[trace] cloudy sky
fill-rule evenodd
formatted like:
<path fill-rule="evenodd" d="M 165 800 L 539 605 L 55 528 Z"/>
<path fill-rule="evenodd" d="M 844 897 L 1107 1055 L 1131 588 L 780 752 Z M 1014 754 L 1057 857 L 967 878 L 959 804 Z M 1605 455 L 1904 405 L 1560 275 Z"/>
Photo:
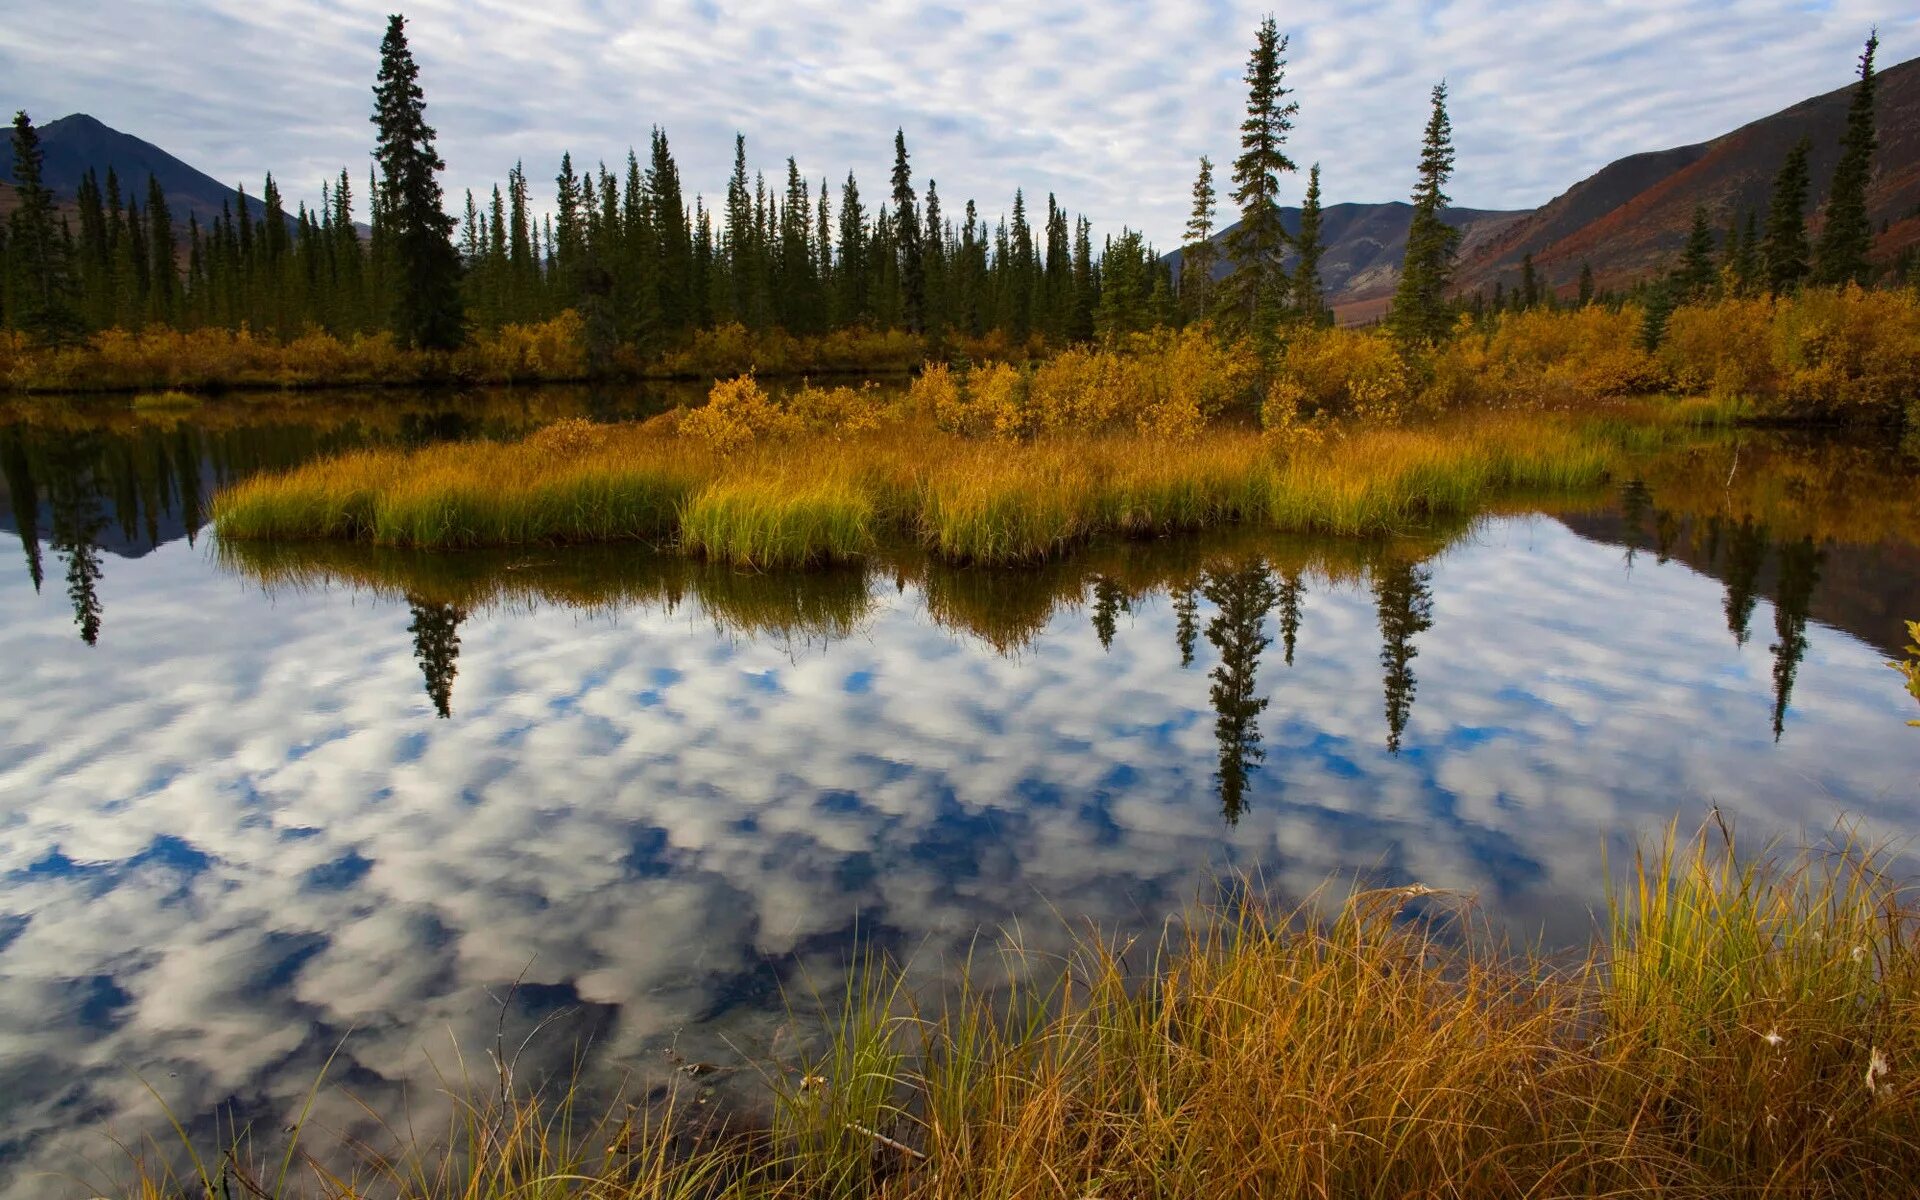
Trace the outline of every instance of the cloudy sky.
<path fill-rule="evenodd" d="M 1020 4 L 842 3 L 835 0 L 416 0 L 406 8 L 456 208 L 461 188 L 490 186 L 519 158 L 537 181 L 552 177 L 561 150 L 616 164 L 655 122 L 666 127 L 690 184 L 711 194 L 724 184 L 734 130 L 745 132 L 754 164 L 776 175 L 790 153 L 811 178 L 857 172 L 871 196 L 883 186 L 894 126 L 905 127 L 921 181 L 932 174 L 952 208 L 969 195 L 998 213 L 1018 185 L 1089 213 L 1102 228 L 1130 222 L 1163 244 L 1176 240 L 1196 156 L 1231 159 L 1243 95 L 1240 74 L 1263 4 L 1161 0 Z M 1308 0 L 1280 14 L 1301 111 L 1293 143 L 1299 162 L 1323 161 L 1329 199 L 1386 200 L 1406 191 L 1430 83 L 1450 78 L 1460 156 L 1457 201 L 1483 207 L 1535 206 L 1619 155 L 1705 139 L 1847 81 L 1861 40 L 1877 23 L 1886 65 L 1920 53 L 1920 10 L 1904 0 L 1449 0 Z M 0 52 L 1 100 L 46 120 L 78 110 L 157 143 L 221 178 L 253 181 L 272 168 L 290 194 L 308 195 L 344 164 L 363 171 L 370 144 L 369 93 L 389 0 L 77 0 L 12 6 Z"/>

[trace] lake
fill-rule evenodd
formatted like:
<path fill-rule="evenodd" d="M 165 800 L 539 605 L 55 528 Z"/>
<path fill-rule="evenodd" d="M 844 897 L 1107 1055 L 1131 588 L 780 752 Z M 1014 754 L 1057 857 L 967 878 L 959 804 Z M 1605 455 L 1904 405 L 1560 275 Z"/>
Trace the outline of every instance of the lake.
<path fill-rule="evenodd" d="M 903 548 L 859 567 L 799 575 L 746 575 L 632 547 L 429 555 L 344 546 L 221 546 L 206 526 L 206 500 L 221 483 L 353 445 L 519 435 L 559 416 L 644 417 L 679 395 L 526 389 L 461 398 L 409 395 L 222 402 L 176 414 L 132 412 L 123 402 L 13 404 L 0 420 L 0 1182 L 8 1197 L 84 1191 L 36 1172 L 112 1173 L 108 1135 L 169 1137 L 157 1097 L 208 1138 L 236 1115 L 276 1128 L 292 1120 L 331 1055 L 318 1118 L 330 1128 L 365 1128 L 348 1091 L 379 1112 L 441 1112 L 436 1076 L 488 1075 L 487 1050 L 527 1039 L 521 1078 L 577 1068 L 589 1085 L 687 1086 L 675 1063 L 718 1063 L 717 1093 L 751 1093 L 749 1062 L 787 1053 L 863 947 L 914 960 L 931 988 L 981 939 L 1058 948 L 1075 926 L 1144 934 L 1240 875 L 1287 897 L 1352 876 L 1467 891 L 1500 926 L 1555 946 L 1583 947 L 1606 896 L 1605 869 L 1676 817 L 1688 830 L 1716 804 L 1750 838 L 1821 839 L 1844 817 L 1870 839 L 1900 839 L 1920 825 L 1920 731 L 1889 661 L 1920 609 L 1914 462 L 1894 449 L 1761 433 L 1716 434 L 1683 486 L 1651 474 L 1582 500 L 1369 543 L 1274 538 L 1250 531 L 1097 546 L 1043 569 L 988 571 L 941 566 Z M 1768 504 L 1765 521 L 1727 501 L 1745 483 Z"/>

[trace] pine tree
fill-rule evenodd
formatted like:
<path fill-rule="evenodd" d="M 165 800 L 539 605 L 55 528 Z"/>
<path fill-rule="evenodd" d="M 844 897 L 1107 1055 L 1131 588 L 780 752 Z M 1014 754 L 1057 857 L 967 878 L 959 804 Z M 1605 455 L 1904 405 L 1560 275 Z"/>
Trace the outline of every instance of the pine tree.
<path fill-rule="evenodd" d="M 438 173 L 445 168 L 435 148 L 435 131 L 424 122 L 425 98 L 418 81 L 418 69 L 407 46 L 404 16 L 392 15 L 382 44 L 373 121 L 379 131 L 375 155 L 382 173 L 382 217 L 389 223 L 396 271 L 393 330 L 405 344 L 436 349 L 455 348 L 465 339 L 465 324 L 458 290 L 460 263 L 451 239 L 454 220 L 445 213 Z"/>
<path fill-rule="evenodd" d="M 891 176 L 894 247 L 898 256 L 902 318 L 909 332 L 920 332 L 924 327 L 925 299 L 925 275 L 920 224 L 911 183 L 911 173 L 903 130 L 896 129 L 895 158 Z"/>
<path fill-rule="evenodd" d="M 1330 316 L 1323 299 L 1319 265 L 1323 254 L 1320 167 L 1316 162 L 1310 169 L 1308 186 L 1303 203 L 1299 231 L 1294 239 L 1297 261 L 1290 289 L 1296 318 L 1305 324 L 1318 325 L 1327 321 Z"/>
<path fill-rule="evenodd" d="M 150 257 L 147 318 L 151 323 L 170 324 L 176 320 L 178 299 L 178 277 L 172 221 L 162 188 L 156 176 L 149 175 L 147 232 Z"/>
<path fill-rule="evenodd" d="M 1805 215 L 1809 186 L 1808 157 L 1811 145 L 1803 138 L 1789 152 L 1775 181 L 1761 251 L 1761 265 L 1764 284 L 1771 294 L 1778 295 L 1794 290 L 1803 282 L 1809 271 Z"/>
<path fill-rule="evenodd" d="M 1225 310 L 1238 325 L 1265 335 L 1286 302 L 1286 281 L 1283 259 L 1289 240 L 1282 225 L 1278 197 L 1279 176 L 1297 169 L 1283 149 L 1299 104 L 1285 99 L 1291 92 L 1283 85 L 1287 39 L 1279 35 L 1271 14 L 1262 21 L 1244 78 L 1248 86 L 1247 115 L 1241 126 L 1242 151 L 1234 163 L 1234 199 L 1241 209 L 1241 221 L 1228 235 L 1226 248 L 1233 267 L 1222 287 Z"/>
<path fill-rule="evenodd" d="M 73 303 L 71 266 L 67 249 L 54 220 L 52 195 L 42 182 L 43 155 L 37 133 L 26 111 L 17 111 L 12 130 L 13 168 L 17 205 L 8 220 L 7 257 L 8 320 L 16 328 L 49 342 L 60 342 L 78 335 L 83 327 Z"/>
<path fill-rule="evenodd" d="M 1531 251 L 1523 255 L 1521 278 L 1519 288 L 1519 306 L 1524 311 L 1530 311 L 1540 306 L 1542 290 L 1541 282 Z"/>
<path fill-rule="evenodd" d="M 1583 261 L 1578 282 L 1578 306 L 1584 308 L 1589 306 L 1593 303 L 1595 296 L 1595 278 L 1590 263 Z"/>
<path fill-rule="evenodd" d="M 1199 167 L 1192 191 L 1193 204 L 1186 227 L 1186 240 L 1182 248 L 1179 293 L 1182 307 L 1188 319 L 1199 319 L 1209 311 L 1213 289 L 1213 271 L 1218 259 L 1218 247 L 1213 241 L 1217 209 L 1212 162 L 1204 155 L 1199 158 Z"/>
<path fill-rule="evenodd" d="M 1703 299 L 1712 293 L 1715 278 L 1714 255 L 1714 237 L 1708 213 L 1704 206 L 1696 206 L 1689 235 L 1684 249 L 1676 280 L 1680 299 L 1689 301 Z"/>
<path fill-rule="evenodd" d="M 1877 31 L 1867 40 L 1859 65 L 1859 82 L 1854 89 L 1841 144 L 1841 153 L 1833 175 L 1827 203 L 1825 219 L 1816 254 L 1815 280 L 1833 286 L 1866 282 L 1869 270 L 1868 257 L 1872 247 L 1872 231 L 1867 212 L 1867 188 L 1877 141 L 1874 110 L 1876 85 L 1874 58 L 1878 46 Z"/>
<path fill-rule="evenodd" d="M 1455 167 L 1450 124 L 1446 108 L 1447 87 L 1443 81 L 1432 89 L 1430 118 L 1425 130 L 1416 186 L 1412 194 L 1413 210 L 1402 273 L 1387 323 L 1404 344 L 1437 342 L 1447 335 L 1450 322 L 1447 301 L 1459 231 L 1445 224 L 1440 214 L 1450 199 L 1443 190 Z"/>
<path fill-rule="evenodd" d="M 854 174 L 850 171 L 842 190 L 839 221 L 838 282 L 837 315 L 843 325 L 861 325 L 871 316 L 869 300 L 870 266 L 867 260 L 868 236 L 866 218 Z"/>

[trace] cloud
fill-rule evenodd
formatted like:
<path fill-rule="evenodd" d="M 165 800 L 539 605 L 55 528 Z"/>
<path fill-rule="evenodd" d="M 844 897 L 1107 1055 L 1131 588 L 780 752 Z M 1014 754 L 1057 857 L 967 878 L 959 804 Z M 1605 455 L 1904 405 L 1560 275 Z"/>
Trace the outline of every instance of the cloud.
<path fill-rule="evenodd" d="M 23 1171 L 99 1157 L 103 1124 L 128 1137 L 157 1127 L 137 1070 L 184 1112 L 206 1113 L 228 1098 L 284 1120 L 349 1029 L 335 1074 L 374 1104 L 437 1104 L 426 1052 L 448 1070 L 450 1034 L 474 1057 L 493 1040 L 496 997 L 524 975 L 515 1028 L 566 1002 L 588 1014 L 543 1045 L 542 1065 L 565 1066 L 573 1033 L 592 1028 L 597 1070 L 667 1076 L 662 1046 L 717 1060 L 787 1039 L 781 989 L 830 988 L 858 937 L 951 971 L 976 931 L 1019 925 L 1031 939 L 1058 941 L 1061 917 L 1149 929 L 1231 866 L 1297 894 L 1355 868 L 1478 893 L 1491 911 L 1577 942 L 1601 896 L 1598 849 L 1717 799 L 1757 834 L 1814 829 L 1843 809 L 1881 835 L 1912 828 L 1920 741 L 1904 737 L 1879 652 L 1815 625 L 1785 740 L 1773 743 L 1767 639 L 1737 647 L 1724 628 L 1722 585 L 1675 562 L 1622 568 L 1619 553 L 1541 518 L 1496 520 L 1433 563 L 1434 627 L 1417 637 L 1417 691 L 1400 755 L 1385 750 L 1378 616 L 1365 583 L 1312 585 L 1293 667 L 1276 644 L 1258 663 L 1265 759 L 1238 827 L 1223 827 L 1212 780 L 1218 757 L 1208 680 L 1213 648 L 1182 669 L 1166 597 L 1141 597 L 1103 650 L 1083 605 L 1060 606 L 1016 659 L 934 623 L 918 590 L 881 586 L 854 636 L 810 645 L 719 634 L 697 604 L 577 614 L 554 608 L 477 613 L 463 624 L 451 720 L 436 719 L 414 660 L 407 607 L 332 588 L 267 596 L 181 541 L 111 567 L 102 586 L 109 624 L 99 647 L 81 647 L 57 587 L 36 596 L 16 569 L 0 582 L 0 747 L 0 1077 L 15 1195 L 33 1192 Z M 355 1110 L 335 1096 L 324 1121 L 351 1124 Z"/>
<path fill-rule="evenodd" d="M 870 199 L 884 191 L 895 126 L 906 129 L 918 180 L 937 179 L 952 212 L 973 196 L 987 215 L 1006 211 L 1017 186 L 1036 200 L 1048 191 L 1107 231 L 1130 223 L 1165 247 L 1178 240 L 1196 157 L 1210 153 L 1223 176 L 1236 148 L 1245 57 L 1262 7 L 1162 0 L 1102 5 L 835 4 L 822 0 L 724 0 L 638 4 L 424 0 L 406 13 L 445 160 L 451 208 L 466 187 L 481 195 L 521 159 L 536 182 L 551 178 L 564 148 L 580 163 L 620 163 L 656 123 L 667 129 L 688 183 L 711 198 L 723 190 L 736 130 L 746 133 L 753 165 L 778 178 L 791 154 L 811 180 L 858 174 Z M 1460 166 L 1453 192 L 1461 205 L 1536 206 L 1615 157 L 1705 139 L 1847 82 L 1868 27 L 1879 25 L 1886 64 L 1920 49 L 1920 16 L 1889 0 L 1718 0 L 1522 3 L 1512 0 L 1318 0 L 1282 14 L 1291 41 L 1289 79 L 1302 106 L 1291 148 L 1298 163 L 1323 162 L 1328 200 L 1389 200 L 1407 193 L 1431 82 L 1449 79 Z M 388 4 L 299 0 L 187 0 L 173 5 L 77 0 L 12 13 L 0 68 L 16 102 L 45 120 L 77 109 L 158 144 L 223 179 L 256 181 L 271 168 L 290 197 L 312 198 L 343 165 L 360 175 L 368 165 L 370 88 Z"/>

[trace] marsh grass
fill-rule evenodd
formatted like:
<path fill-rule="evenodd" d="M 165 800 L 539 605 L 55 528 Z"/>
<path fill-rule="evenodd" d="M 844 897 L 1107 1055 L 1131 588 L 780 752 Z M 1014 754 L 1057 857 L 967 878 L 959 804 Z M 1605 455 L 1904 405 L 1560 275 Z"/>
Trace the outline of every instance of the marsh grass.
<path fill-rule="evenodd" d="M 1006 944 L 973 954 L 930 999 L 911 986 L 907 967 L 867 953 L 853 961 L 834 996 L 814 997 L 825 1015 L 817 1050 L 761 1067 L 776 1115 L 760 1134 L 715 1139 L 673 1107 L 589 1119 L 576 1095 L 470 1094 L 443 1136 L 361 1154 L 358 1173 L 296 1172 L 282 1187 L 253 1189 L 270 1197 L 831 1197 L 1675 1196 L 1909 1196 L 1920 1164 L 1920 940 L 1909 895 L 1884 871 L 1888 860 L 1847 835 L 1800 853 L 1741 856 L 1718 814 L 1691 840 L 1667 833 L 1635 853 L 1586 954 L 1557 955 L 1515 946 L 1480 918 L 1469 900 L 1423 887 L 1328 888 L 1302 905 L 1273 905 L 1242 883 L 1153 938 L 1119 940 L 1088 930 L 1060 957 Z M 152 1197 L 193 1192 L 146 1183 L 129 1194 Z"/>
<path fill-rule="evenodd" d="M 195 408 L 202 404 L 202 398 L 187 392 L 175 389 L 137 393 L 130 403 L 135 410 L 165 410 Z"/>
<path fill-rule="evenodd" d="M 1285 531 L 1369 535 L 1409 532 L 1440 518 L 1474 513 L 1509 494 L 1590 491 L 1606 479 L 1615 448 L 1605 431 L 1547 418 L 1486 418 L 1415 428 L 1365 428 L 1308 448 L 1292 448 L 1253 431 L 1219 428 L 1193 439 L 1123 432 L 1008 441 L 964 438 L 911 422 L 833 438 L 805 435 L 721 452 L 657 426 L 612 427 L 585 443 L 468 443 L 406 452 L 365 450 L 237 484 L 215 497 L 214 516 L 223 539 L 348 538 L 382 545 L 445 548 L 645 540 L 746 568 L 818 565 L 876 553 L 889 538 L 910 540 L 953 562 L 1016 563 L 1053 559 L 1097 535 L 1152 536 L 1238 523 Z"/>

